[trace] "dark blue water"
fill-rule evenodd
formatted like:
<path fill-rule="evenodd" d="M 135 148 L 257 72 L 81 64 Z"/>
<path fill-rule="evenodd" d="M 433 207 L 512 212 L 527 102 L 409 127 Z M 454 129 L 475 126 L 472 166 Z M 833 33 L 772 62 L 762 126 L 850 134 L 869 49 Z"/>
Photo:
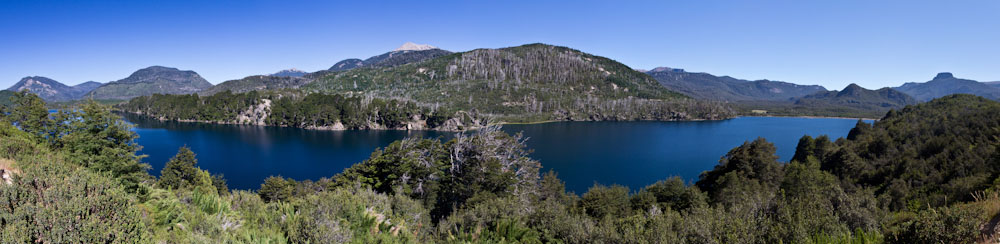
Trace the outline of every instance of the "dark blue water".
<path fill-rule="evenodd" d="M 675 122 L 566 122 L 526 125 L 506 125 L 503 130 L 510 132 L 523 132 L 528 139 L 527 146 L 534 151 L 531 156 L 542 163 L 543 171 L 555 170 L 566 183 L 569 190 L 581 193 L 595 183 L 624 185 L 636 189 L 671 176 L 679 176 L 690 182 L 696 180 L 699 173 L 711 169 L 726 152 L 748 140 L 763 137 L 776 144 L 781 161 L 787 160 L 793 155 L 796 143 L 802 135 L 829 135 L 834 138 L 845 136 L 857 120 L 844 119 L 782 118 L 746 117 L 723 121 Z M 161 168 L 177 151 L 179 147 L 186 145 L 196 152 L 200 168 L 225 176 L 232 189 L 257 189 L 267 176 L 279 175 L 299 180 L 316 179 L 333 176 L 353 164 L 367 159 L 374 149 L 385 146 L 393 141 L 409 137 L 434 137 L 450 138 L 454 133 L 426 131 L 321 131 L 288 128 L 205 124 L 176 122 L 162 122 L 128 114 L 125 118 L 136 124 L 135 130 L 140 136 L 139 143 L 144 147 L 140 153 L 148 155 L 143 161 L 153 166 L 152 174 L 158 175 Z"/>

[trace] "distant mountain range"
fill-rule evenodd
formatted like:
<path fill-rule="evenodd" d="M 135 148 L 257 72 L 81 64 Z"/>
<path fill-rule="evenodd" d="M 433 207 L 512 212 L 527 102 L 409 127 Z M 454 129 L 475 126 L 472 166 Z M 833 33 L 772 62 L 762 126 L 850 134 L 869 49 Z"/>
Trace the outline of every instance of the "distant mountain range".
<path fill-rule="evenodd" d="M 307 74 L 309 74 L 309 72 L 307 72 L 296 69 L 292 68 L 294 69 L 291 69 L 283 70 L 273 74 L 268 75 L 270 76 L 281 77 L 301 77 Z"/>
<path fill-rule="evenodd" d="M 159 66 L 152 66 L 147 68 L 141 69 L 133 73 L 129 77 L 119 80 L 110 82 L 99 87 L 88 93 L 85 97 L 91 97 L 95 99 L 129 99 L 140 96 L 145 96 L 155 94 L 189 94 L 198 92 L 213 86 L 194 71 L 182 71 L 174 68 Z"/>
<path fill-rule="evenodd" d="M 816 85 L 800 85 L 786 82 L 765 80 L 748 81 L 727 76 L 716 76 L 706 73 L 699 73 L 687 72 L 682 69 L 678 69 L 663 67 L 659 67 L 645 72 L 657 80 L 661 84 L 670 89 L 698 99 L 705 99 L 725 101 L 749 101 L 753 100 L 782 101 L 815 93 L 828 91 L 823 87 Z"/>
<path fill-rule="evenodd" d="M 938 74 L 930 81 L 923 83 L 906 83 L 899 87 L 893 88 L 908 94 L 921 101 L 928 101 L 932 99 L 954 94 L 971 94 L 980 96 L 994 100 L 1000 100 L 1000 86 L 996 83 L 984 83 L 966 79 L 955 78 L 951 73 L 944 72 Z"/>
<path fill-rule="evenodd" d="M 37 76 L 26 77 L 7 90 L 13 91 L 26 90 L 52 102 L 75 100 L 86 98 L 123 100 L 154 94 L 191 94 L 210 95 L 229 90 L 235 93 L 266 90 L 303 89 L 312 92 L 342 93 L 411 101 L 433 107 L 444 106 L 450 109 L 471 110 L 490 114 L 523 116 L 529 114 L 537 118 L 564 120 L 610 119 L 603 116 L 619 116 L 611 119 L 636 119 L 626 111 L 636 109 L 640 103 L 691 101 L 719 102 L 748 107 L 761 107 L 798 113 L 811 107 L 822 108 L 820 114 L 835 114 L 839 111 L 848 111 L 852 114 L 876 113 L 956 93 L 968 93 L 1000 101 L 1000 82 L 985 82 L 956 78 L 950 73 L 941 73 L 926 83 L 905 83 L 900 87 L 871 90 L 852 84 L 839 91 L 830 91 L 819 85 L 804 85 L 772 80 L 748 80 L 665 67 L 648 70 L 635 70 L 615 61 L 568 48 L 543 44 L 535 44 L 495 49 L 477 49 L 456 54 L 430 45 L 407 42 L 395 50 L 364 59 L 346 59 L 336 63 L 329 69 L 311 73 L 295 69 L 284 70 L 268 75 L 257 75 L 223 82 L 214 86 L 195 72 L 160 66 L 154 66 L 138 70 L 126 78 L 104 84 L 90 81 L 71 87 L 48 78 Z M 714 114 L 725 114 L 724 108 L 699 103 L 699 112 L 710 111 L 703 114 L 688 117 L 710 117 Z M 662 111 L 661 115 L 685 117 L 684 105 L 675 111 Z"/>
<path fill-rule="evenodd" d="M 796 99 L 794 103 L 799 105 L 838 106 L 843 106 L 866 110 L 878 111 L 883 113 L 891 109 L 896 109 L 917 103 L 917 100 L 906 94 L 890 88 L 883 88 L 876 90 L 869 90 L 855 84 L 851 84 L 839 91 L 830 91 L 807 95 L 801 98 Z"/>
<path fill-rule="evenodd" d="M 101 85 L 101 83 L 90 81 L 79 84 L 75 86 L 69 86 L 54 80 L 45 77 L 37 76 L 24 77 L 18 82 L 6 90 L 13 91 L 19 91 L 26 90 L 37 95 L 46 101 L 54 101 L 52 102 L 77 100 L 83 97 L 83 95 Z"/>

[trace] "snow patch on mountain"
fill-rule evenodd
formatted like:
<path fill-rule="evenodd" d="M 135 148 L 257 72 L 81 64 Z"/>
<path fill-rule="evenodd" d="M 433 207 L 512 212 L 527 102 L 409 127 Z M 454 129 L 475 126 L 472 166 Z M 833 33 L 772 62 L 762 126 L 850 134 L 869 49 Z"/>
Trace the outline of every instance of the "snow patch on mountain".
<path fill-rule="evenodd" d="M 403 45 L 393 51 L 418 51 L 436 49 L 438 48 L 427 44 L 418 44 L 410 42 L 407 42 L 403 44 Z"/>

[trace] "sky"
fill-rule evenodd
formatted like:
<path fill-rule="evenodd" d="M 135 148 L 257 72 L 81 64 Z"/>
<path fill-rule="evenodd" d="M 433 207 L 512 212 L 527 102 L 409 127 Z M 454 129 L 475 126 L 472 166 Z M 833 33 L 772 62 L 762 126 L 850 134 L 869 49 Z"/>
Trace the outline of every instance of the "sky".
<path fill-rule="evenodd" d="M 900 85 L 905 82 L 926 82 L 939 72 L 952 72 L 958 78 L 1000 82 L 1000 0 L 945 1 L 600 1 L 376 1 L 183 1 L 49 1 L 0 1 L 0 87 L 7 88 L 26 76 L 45 76 L 70 85 L 91 81 L 106 82 L 121 79 L 141 68 L 159 65 L 195 71 L 212 83 L 293 68 L 309 71 L 325 70 L 343 58 L 365 58 L 390 51 L 407 42 L 426 43 L 451 51 L 507 47 L 537 42 L 565 46 L 613 59 L 640 70 L 663 66 L 746 79 L 768 79 L 840 89 L 853 82 L 869 89 Z"/>

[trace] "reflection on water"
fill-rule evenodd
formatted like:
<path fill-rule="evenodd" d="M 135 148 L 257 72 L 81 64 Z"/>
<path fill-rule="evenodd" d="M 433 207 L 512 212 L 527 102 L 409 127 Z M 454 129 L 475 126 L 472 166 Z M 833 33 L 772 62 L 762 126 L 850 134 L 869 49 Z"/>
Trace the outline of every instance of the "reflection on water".
<path fill-rule="evenodd" d="M 805 134 L 816 136 L 826 134 L 834 138 L 845 136 L 857 121 L 848 119 L 785 118 L 746 117 L 722 121 L 678 122 L 565 122 L 525 125 L 508 125 L 503 128 L 509 133 L 522 132 L 528 137 L 527 146 L 534 151 L 531 156 L 541 162 L 544 171 L 555 170 L 567 184 L 567 189 L 580 193 L 595 183 L 624 185 L 636 189 L 670 176 L 679 176 L 688 181 L 696 180 L 700 172 L 711 169 L 726 152 L 748 140 L 763 137 L 776 144 L 781 160 L 788 160 L 793 154 L 798 139 Z M 332 176 L 353 164 L 365 160 L 375 149 L 406 137 L 451 138 L 455 133 L 427 131 L 321 131 L 290 128 L 174 122 L 164 122 L 137 115 L 125 114 L 126 119 L 138 125 L 135 130 L 140 136 L 139 143 L 145 148 L 140 152 L 150 156 L 143 161 L 153 166 L 153 174 L 157 175 L 167 160 L 174 155 L 180 146 L 187 145 L 198 155 L 199 167 L 225 176 L 233 189 L 256 189 L 268 175 L 280 175 L 300 180 Z"/>

